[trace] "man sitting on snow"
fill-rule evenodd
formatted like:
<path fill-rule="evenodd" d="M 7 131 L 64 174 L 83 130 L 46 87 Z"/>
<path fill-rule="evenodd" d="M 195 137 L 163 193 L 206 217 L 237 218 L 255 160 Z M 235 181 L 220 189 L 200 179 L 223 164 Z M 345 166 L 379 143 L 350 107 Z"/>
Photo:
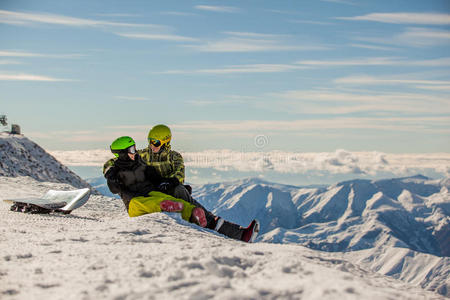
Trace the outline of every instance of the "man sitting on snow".
<path fill-rule="evenodd" d="M 259 230 L 259 221 L 253 220 L 247 229 L 218 217 L 207 219 L 206 214 L 213 215 L 200 205 L 196 205 L 198 202 L 193 199 L 189 202 L 185 200 L 171 196 L 165 193 L 161 192 L 161 184 L 165 180 L 156 171 L 153 167 L 147 165 L 136 151 L 135 143 L 133 139 L 127 136 L 124 136 L 117 139 L 112 143 L 110 148 L 112 153 L 116 156 L 112 163 L 105 163 L 104 173 L 108 186 L 112 193 L 119 194 L 123 201 L 130 217 L 138 216 L 149 213 L 158 212 L 174 212 L 181 213 L 182 218 L 190 222 L 195 223 L 202 227 L 213 229 L 229 237 L 247 242 L 253 242 L 256 237 Z"/>

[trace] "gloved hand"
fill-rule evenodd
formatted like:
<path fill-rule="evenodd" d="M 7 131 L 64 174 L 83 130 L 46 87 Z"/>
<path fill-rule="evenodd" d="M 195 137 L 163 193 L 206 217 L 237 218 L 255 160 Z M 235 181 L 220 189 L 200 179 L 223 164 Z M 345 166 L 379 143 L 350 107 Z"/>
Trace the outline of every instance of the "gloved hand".
<path fill-rule="evenodd" d="M 159 184 L 158 189 L 160 191 L 164 193 L 168 192 L 170 190 L 178 185 L 179 183 L 178 179 L 174 178 L 164 178 L 162 182 Z"/>
<path fill-rule="evenodd" d="M 104 176 L 109 182 L 113 184 L 118 185 L 120 184 L 120 181 L 117 175 L 115 168 L 109 168 L 105 174 Z"/>
<path fill-rule="evenodd" d="M 168 182 L 164 182 L 160 183 L 158 187 L 159 191 L 163 192 L 164 193 L 165 193 L 171 188 L 171 184 Z"/>

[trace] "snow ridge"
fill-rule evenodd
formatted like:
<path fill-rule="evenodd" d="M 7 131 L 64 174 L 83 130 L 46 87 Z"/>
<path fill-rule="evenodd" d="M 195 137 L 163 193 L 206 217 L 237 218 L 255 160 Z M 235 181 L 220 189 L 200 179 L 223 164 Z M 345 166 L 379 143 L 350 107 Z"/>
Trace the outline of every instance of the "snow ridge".
<path fill-rule="evenodd" d="M 10 177 L 25 176 L 29 176 L 39 181 L 67 183 L 78 188 L 92 188 L 89 184 L 58 161 L 37 144 L 22 135 L 12 135 L 8 133 L 0 133 L 0 176 Z"/>

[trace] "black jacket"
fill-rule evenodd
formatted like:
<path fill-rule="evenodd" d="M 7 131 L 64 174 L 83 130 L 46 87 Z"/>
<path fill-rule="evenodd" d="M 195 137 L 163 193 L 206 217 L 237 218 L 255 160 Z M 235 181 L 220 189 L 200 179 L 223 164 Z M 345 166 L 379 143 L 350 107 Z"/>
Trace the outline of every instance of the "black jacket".
<path fill-rule="evenodd" d="M 105 175 L 108 187 L 112 193 L 119 194 L 128 210 L 130 200 L 134 197 L 141 196 L 147 196 L 148 193 L 156 189 L 161 181 L 161 179 L 157 174 L 153 167 L 147 166 L 137 153 L 134 161 L 130 159 L 125 160 L 119 159 L 115 161 L 114 166 L 109 169 Z"/>

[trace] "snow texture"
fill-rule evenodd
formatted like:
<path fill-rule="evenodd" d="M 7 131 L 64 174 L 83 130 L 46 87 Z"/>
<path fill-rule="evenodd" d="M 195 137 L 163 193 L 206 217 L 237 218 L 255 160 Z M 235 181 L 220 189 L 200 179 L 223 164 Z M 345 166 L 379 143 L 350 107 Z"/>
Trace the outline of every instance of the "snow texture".
<path fill-rule="evenodd" d="M 225 238 L 217 234 L 165 214 L 158 213 L 130 219 L 122 207 L 121 200 L 93 195 L 86 205 L 76 210 L 70 215 L 33 215 L 9 211 L 7 204 L 0 203 L 0 242 L 2 246 L 0 261 L 0 299 L 7 299 L 276 299 L 444 299 L 441 296 L 395 279 L 368 271 L 334 253 L 321 252 L 293 244 L 287 245 L 264 243 L 249 244 Z M 67 190 L 72 186 L 37 181 L 29 177 L 0 177 L 0 190 L 4 198 L 37 196 L 51 188 Z"/>

